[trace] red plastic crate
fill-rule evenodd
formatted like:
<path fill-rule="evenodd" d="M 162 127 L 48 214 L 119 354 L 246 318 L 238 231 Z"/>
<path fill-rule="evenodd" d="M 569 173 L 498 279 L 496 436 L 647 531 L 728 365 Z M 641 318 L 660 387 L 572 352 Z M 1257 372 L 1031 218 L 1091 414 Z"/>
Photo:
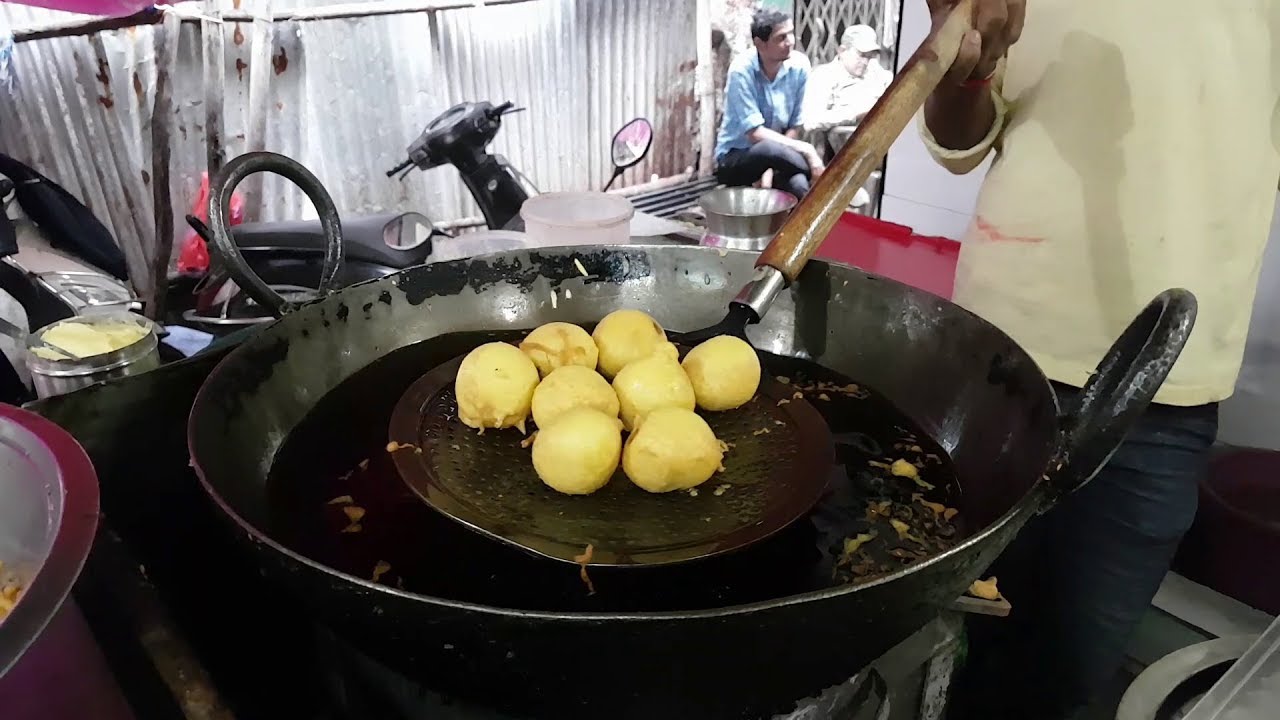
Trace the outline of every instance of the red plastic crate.
<path fill-rule="evenodd" d="M 909 227 L 850 212 L 845 212 L 817 252 L 817 257 L 854 266 L 933 293 L 947 299 L 951 298 L 954 286 L 960 243 L 947 238 L 915 235 Z"/>

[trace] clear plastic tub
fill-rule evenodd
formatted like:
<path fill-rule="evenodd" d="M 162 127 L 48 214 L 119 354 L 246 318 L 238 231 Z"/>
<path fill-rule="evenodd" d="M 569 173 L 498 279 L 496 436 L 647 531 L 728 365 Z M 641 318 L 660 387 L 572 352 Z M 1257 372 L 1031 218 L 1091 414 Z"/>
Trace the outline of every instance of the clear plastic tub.
<path fill-rule="evenodd" d="M 521 209 L 521 216 L 525 223 L 525 230 L 533 244 L 542 247 L 627 244 L 630 238 L 630 221 L 635 211 L 629 200 L 620 196 L 597 192 L 561 192 L 538 195 L 526 201 Z"/>

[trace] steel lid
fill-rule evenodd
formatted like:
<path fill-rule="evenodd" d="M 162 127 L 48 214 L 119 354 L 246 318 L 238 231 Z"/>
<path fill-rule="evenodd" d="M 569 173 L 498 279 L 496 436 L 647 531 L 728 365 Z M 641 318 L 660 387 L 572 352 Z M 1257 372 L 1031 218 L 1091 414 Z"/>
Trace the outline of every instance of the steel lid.
<path fill-rule="evenodd" d="M 66 597 L 83 566 L 96 531 L 99 506 L 98 480 L 87 454 L 71 436 L 55 424 L 35 414 L 0 403 L 0 560 L 5 566 L 5 574 L 15 573 L 24 588 L 13 610 L 0 623 L 0 676 L 5 673 L 42 631 Z"/>

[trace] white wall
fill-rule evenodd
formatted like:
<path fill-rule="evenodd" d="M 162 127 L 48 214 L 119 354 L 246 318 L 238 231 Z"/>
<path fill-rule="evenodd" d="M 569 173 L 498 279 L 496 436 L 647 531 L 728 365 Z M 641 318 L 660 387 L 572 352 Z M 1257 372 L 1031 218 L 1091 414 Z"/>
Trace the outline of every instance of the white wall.
<path fill-rule="evenodd" d="M 960 239 L 971 218 L 978 191 L 990 161 L 965 176 L 955 176 L 940 168 L 928 154 L 913 123 L 892 146 L 887 159 L 884 192 L 880 213 L 882 219 L 911 227 L 919 234 Z M 925 0 L 904 0 L 901 15 L 900 41 L 898 56 L 899 69 L 926 37 L 931 26 Z"/>
<path fill-rule="evenodd" d="M 1278 195 L 1277 216 L 1273 222 L 1270 241 L 1263 263 L 1244 362 L 1235 395 L 1222 405 L 1219 440 L 1226 443 L 1280 450 L 1280 239 L 1280 199 Z M 887 159 L 885 189 L 880 213 L 883 219 L 913 228 L 919 234 L 961 239 L 972 215 L 978 191 L 990 161 L 966 176 L 953 176 L 932 162 L 914 126 L 908 128 L 892 147 Z M 901 38 L 898 56 L 899 69 L 928 34 L 930 23 L 925 0 L 903 0 Z"/>

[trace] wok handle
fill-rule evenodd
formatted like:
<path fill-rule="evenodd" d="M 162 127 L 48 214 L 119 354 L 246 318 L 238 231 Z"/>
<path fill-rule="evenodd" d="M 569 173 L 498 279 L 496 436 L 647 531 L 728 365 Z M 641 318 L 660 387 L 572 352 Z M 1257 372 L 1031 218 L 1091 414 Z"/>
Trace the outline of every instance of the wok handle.
<path fill-rule="evenodd" d="M 1181 353 L 1193 328 L 1197 312 L 1197 300 L 1189 290 L 1171 289 L 1161 293 L 1147 305 L 1109 349 L 1081 393 L 1078 406 L 1065 420 L 1059 448 L 1047 474 L 1051 491 L 1045 509 L 1089 482 L 1110 458 L 1140 415 L 1145 411 Z"/>
<path fill-rule="evenodd" d="M 210 185 L 208 215 L 213 245 L 224 263 L 231 278 L 253 299 L 279 318 L 293 306 L 257 275 L 241 253 L 230 232 L 229 211 L 233 191 L 247 176 L 260 172 L 271 172 L 289 180 L 298 186 L 311 201 L 317 211 L 325 241 L 325 251 L 318 290 L 321 296 L 330 292 L 343 260 L 343 244 L 340 219 L 332 198 L 316 176 L 295 160 L 279 154 L 267 152 L 251 152 L 232 159 L 215 176 Z"/>
<path fill-rule="evenodd" d="M 890 148 L 939 83 L 956 58 L 963 38 L 973 27 L 974 0 L 962 0 L 955 5 L 945 23 L 925 40 L 859 125 L 853 136 L 836 155 L 823 174 L 791 214 L 782 228 L 757 259 L 756 268 L 770 267 L 780 272 L 788 283 L 794 281 L 855 197 L 856 193 L 879 166 Z"/>

